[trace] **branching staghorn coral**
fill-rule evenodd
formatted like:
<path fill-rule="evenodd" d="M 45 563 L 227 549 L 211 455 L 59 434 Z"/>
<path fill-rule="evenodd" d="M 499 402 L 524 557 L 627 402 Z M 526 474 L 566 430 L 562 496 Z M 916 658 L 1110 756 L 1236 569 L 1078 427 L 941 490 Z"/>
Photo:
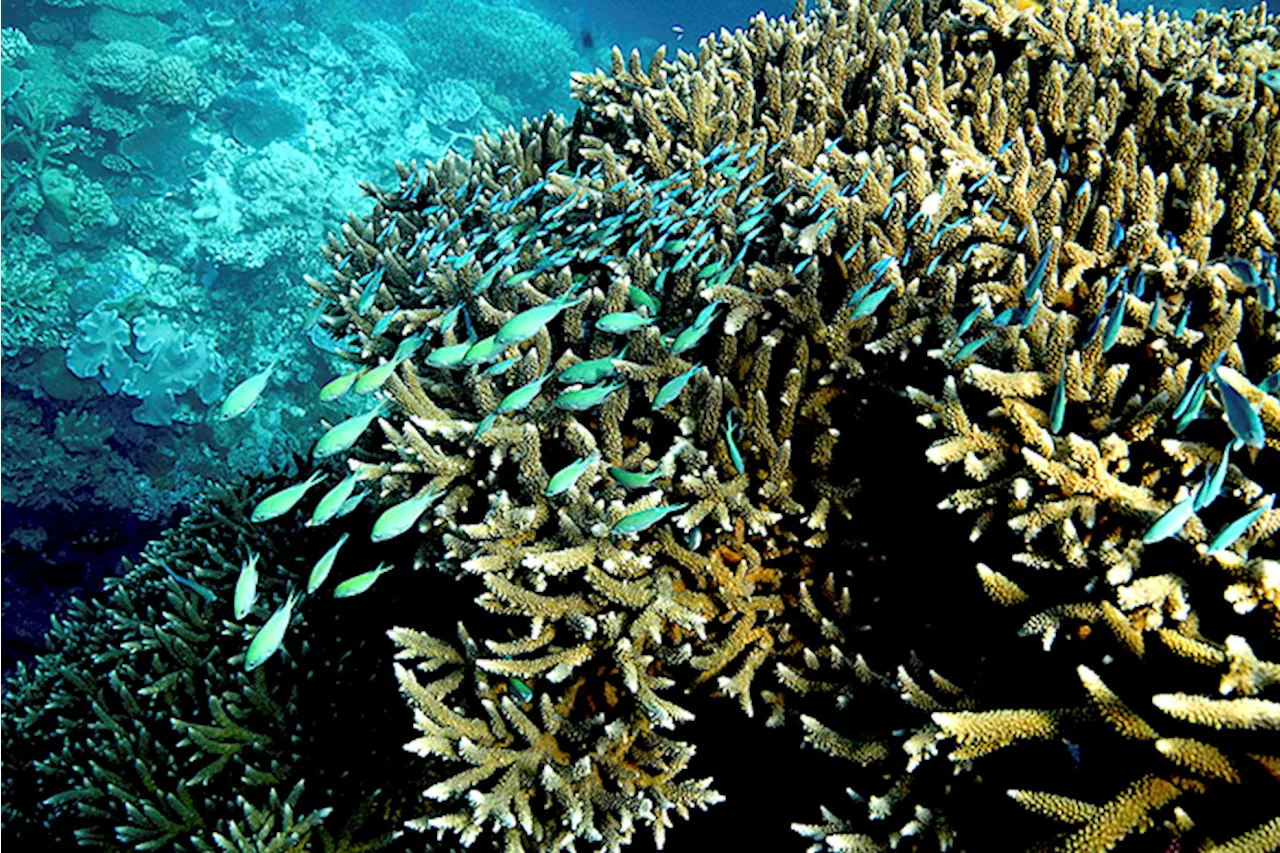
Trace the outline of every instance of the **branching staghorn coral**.
<path fill-rule="evenodd" d="M 797 712 L 814 746 L 864 762 L 890 761 L 889 731 L 850 736 L 792 707 L 833 692 L 847 705 L 869 687 L 902 696 L 923 718 L 897 737 L 911 757 L 890 794 L 872 801 L 871 817 L 891 818 L 889 839 L 952 839 L 945 811 L 912 802 L 913 772 L 947 748 L 961 768 L 1010 744 L 1090 731 L 1091 720 L 1159 744 L 1154 771 L 1117 780 L 1071 849 L 1118 842 L 1156 809 L 1209 787 L 1188 773 L 1235 779 L 1199 739 L 1162 737 L 1097 674 L 1111 654 L 1086 656 L 1070 703 L 1003 709 L 920 663 L 875 675 L 837 618 L 812 603 L 835 518 L 858 506 L 855 452 L 844 438 L 857 388 L 938 384 L 940 397 L 912 389 L 926 425 L 946 433 L 927 453 L 935 464 L 961 463 L 976 487 L 956 490 L 943 507 L 978 513 L 973 539 L 1002 522 L 1025 542 L 1013 565 L 980 576 L 997 601 L 1029 612 L 1021 633 L 1039 635 L 1047 652 L 1061 631 L 1098 628 L 1130 656 L 1146 655 L 1146 634 L 1178 623 L 1198 643 L 1187 577 L 1143 568 L 1144 533 L 1222 459 L 1209 442 L 1187 446 L 1166 427 L 1170 411 L 1197 435 L 1241 399 L 1258 408 L 1258 431 L 1276 427 L 1271 393 L 1249 380 L 1278 368 L 1270 248 L 1250 232 L 1274 231 L 1277 176 L 1272 95 L 1259 85 L 1233 97 L 1273 54 L 1276 32 L 1260 13 L 1235 18 L 1232 36 L 1212 36 L 1211 19 L 1126 18 L 1082 3 L 1033 13 L 975 3 L 939 10 L 851 4 L 704 40 L 697 55 L 614 58 L 612 71 L 574 79 L 582 109 L 571 129 L 551 119 L 477 142 L 473 160 L 403 168 L 399 191 L 367 188 L 378 204 L 369 222 L 353 220 L 330 245 L 334 282 L 316 283 L 336 335 L 355 335 L 367 364 L 394 357 L 394 338 L 440 333 L 424 360 L 408 358 L 384 386 L 406 416 L 382 421 L 394 461 L 356 455 L 351 465 L 379 475 L 388 502 L 429 487 L 450 494 L 433 513 L 453 557 L 484 580 L 483 607 L 528 621 L 530 638 L 557 631 L 528 663 L 502 671 L 534 683 L 534 706 L 609 709 L 620 726 L 674 728 L 683 715 L 660 692 L 689 668 L 753 713 L 755 696 L 770 703 L 772 725 Z M 1264 730 L 1271 705 L 1205 705 L 1159 692 L 1173 715 Z M 1265 491 L 1238 453 L 1219 500 L 1251 508 Z M 1012 570 L 1076 572 L 1085 593 L 1024 591 Z M 1241 612 L 1275 597 L 1261 566 L 1230 587 Z M 471 838 L 487 820 L 479 808 L 435 820 Z M 538 847 L 546 833 L 506 820 L 507 845 Z M 1262 543 L 1275 531 L 1268 503 L 1240 541 Z M 1251 175 L 1222 182 L 1216 166 L 1242 151 Z M 1208 79 L 1206 39 L 1252 47 L 1221 56 Z M 1225 444 L 1251 427 L 1231 415 L 1212 441 Z M 1207 558 L 1234 568 L 1249 563 L 1229 547 Z M 1182 534 L 1205 542 L 1207 528 L 1192 515 Z M 964 405 L 976 393 L 996 400 L 985 415 Z M 1214 130 L 1194 144 L 1183 131 L 1193 124 Z M 431 750 L 453 758 L 459 747 L 447 738 Z M 387 341 L 371 330 L 393 310 Z M 643 518 L 639 540 L 616 534 Z M 550 483 L 570 470 L 575 480 L 563 491 Z"/>
<path fill-rule="evenodd" d="M 787 776 L 747 742 L 763 803 L 798 786 L 817 802 L 845 787 L 855 802 L 793 825 L 817 849 L 1274 849 L 1277 833 L 1277 563 L 1268 556 L 1279 521 L 1265 467 L 1278 439 L 1275 231 L 1280 225 L 1280 133 L 1275 96 L 1257 77 L 1276 66 L 1277 31 L 1262 9 L 1230 16 L 1127 16 L 1085 3 L 1037 8 L 916 2 L 828 4 L 703 40 L 696 54 L 613 57 L 611 70 L 574 78 L 580 110 L 571 124 L 553 115 L 476 141 L 473 157 L 399 166 L 399 187 L 366 186 L 374 213 L 350 219 L 325 247 L 334 273 L 313 281 L 330 333 L 354 347 L 347 388 L 384 399 L 328 433 L 318 448 L 370 483 L 380 516 L 372 535 L 419 568 L 409 620 L 390 622 L 400 687 L 414 713 L 409 751 L 432 761 L 410 827 L 509 850 L 620 849 L 644 827 L 661 845 L 674 821 L 722 799 L 684 737 L 713 691 L 838 761 L 835 782 Z M 443 573 L 479 605 L 463 618 L 437 603 Z M 976 518 L 957 529 L 950 510 Z"/>

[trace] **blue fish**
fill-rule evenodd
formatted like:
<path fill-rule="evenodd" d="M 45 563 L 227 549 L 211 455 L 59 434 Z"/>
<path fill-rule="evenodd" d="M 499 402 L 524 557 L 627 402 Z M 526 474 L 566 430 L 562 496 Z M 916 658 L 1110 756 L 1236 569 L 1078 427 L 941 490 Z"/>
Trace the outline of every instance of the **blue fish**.
<path fill-rule="evenodd" d="M 1064 421 L 1066 404 L 1065 369 L 1059 379 L 1052 396 L 1050 408 L 1050 428 L 1053 435 L 1059 434 Z"/>
<path fill-rule="evenodd" d="M 1231 385 L 1221 379 L 1215 368 L 1214 377 L 1228 417 L 1229 426 L 1238 439 L 1248 446 L 1260 449 L 1265 446 L 1266 433 L 1263 425 L 1257 413 L 1247 399 Z"/>
<path fill-rule="evenodd" d="M 1258 518 L 1272 508 L 1275 498 L 1275 494 L 1268 494 L 1265 499 L 1263 505 L 1234 520 L 1223 528 L 1208 545 L 1206 555 L 1211 555 L 1228 548 L 1237 541 Z"/>
<path fill-rule="evenodd" d="M 1174 536 L 1179 533 L 1194 513 L 1194 495 L 1175 504 L 1155 521 L 1144 534 L 1142 540 L 1143 544 L 1149 545 Z"/>
<path fill-rule="evenodd" d="M 1024 298 L 1029 301 L 1039 290 L 1055 245 L 1055 238 L 1051 236 L 1030 276 L 1024 291 Z"/>

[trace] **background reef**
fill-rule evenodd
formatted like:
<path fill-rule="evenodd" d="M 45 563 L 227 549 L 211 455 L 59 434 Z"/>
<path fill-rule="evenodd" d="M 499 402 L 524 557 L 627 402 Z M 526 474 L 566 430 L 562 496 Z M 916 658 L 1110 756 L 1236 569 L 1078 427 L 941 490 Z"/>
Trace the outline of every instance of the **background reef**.
<path fill-rule="evenodd" d="M 357 849 L 437 838 L 504 849 L 619 849 L 642 837 L 677 849 L 701 824 L 718 843 L 760 843 L 773 832 L 818 849 L 1272 850 L 1278 846 L 1280 566 L 1271 556 L 1280 513 L 1272 507 L 1280 417 L 1275 232 L 1280 225 L 1280 117 L 1274 85 L 1280 34 L 1264 10 L 1181 18 L 1078 3 L 1041 10 L 963 0 L 957 4 L 826 4 L 701 41 L 697 53 L 611 54 L 609 72 L 575 75 L 573 122 L 554 114 L 476 139 L 471 155 L 405 165 L 326 241 L 330 272 L 309 277 L 326 339 L 386 407 L 329 475 L 355 473 L 368 493 L 354 513 L 304 529 L 314 504 L 264 525 L 244 521 L 260 497 L 305 474 L 212 495 L 93 602 L 79 602 L 52 629 L 50 654 L 18 672 L 5 699 L 5 833 L 129 849 Z M 315 595 L 299 605 L 282 660 L 242 673 L 246 640 L 340 534 L 363 535 L 419 495 L 437 498 L 418 524 L 339 560 L 345 576 L 386 560 L 394 571 L 351 602 Z M 160 324 L 97 306 L 68 367 L 110 383 L 113 362 L 173 341 Z M 230 590 L 249 551 L 262 555 L 266 591 L 246 622 L 230 620 Z M 163 571 L 206 585 L 207 597 Z"/>

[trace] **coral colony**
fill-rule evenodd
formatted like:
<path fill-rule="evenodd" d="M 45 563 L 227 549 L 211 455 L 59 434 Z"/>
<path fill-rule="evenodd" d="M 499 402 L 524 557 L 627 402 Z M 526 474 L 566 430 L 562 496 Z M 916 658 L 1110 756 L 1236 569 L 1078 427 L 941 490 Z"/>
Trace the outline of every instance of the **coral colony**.
<path fill-rule="evenodd" d="M 351 683 L 338 637 L 344 620 L 377 619 L 385 589 L 416 600 L 371 659 L 394 672 L 404 699 L 363 688 L 361 721 L 401 726 L 416 772 L 382 779 L 371 810 L 393 815 L 378 843 L 403 843 L 403 827 L 508 851 L 619 850 L 644 832 L 662 845 L 677 815 L 695 825 L 724 798 L 681 730 L 694 714 L 746 715 L 834 757 L 824 778 L 761 779 L 811 790 L 810 812 L 765 818 L 793 822 L 797 850 L 1276 850 L 1280 839 L 1280 564 L 1274 559 L 1280 374 L 1276 230 L 1280 230 L 1280 100 L 1263 77 L 1280 65 L 1280 33 L 1266 13 L 1122 16 L 1111 5 L 853 0 L 804 5 L 792 16 L 705 38 L 695 53 L 613 56 L 612 71 L 574 75 L 575 119 L 553 115 L 474 140 L 474 155 L 399 166 L 399 186 L 366 186 L 373 213 L 349 218 L 324 249 L 333 273 L 309 282 L 348 366 L 321 394 L 364 401 L 318 440 L 314 468 L 287 482 L 215 495 L 92 603 L 79 602 L 50 632 L 51 653 L 19 675 L 5 703 L 6 774 L 31 786 L 5 798 L 8 826 L 122 850 L 330 849 L 354 807 L 301 782 L 345 771 L 300 734 L 308 683 Z M 933 463 L 909 488 L 919 502 L 895 517 L 861 478 L 869 455 Z M 950 563 L 877 565 L 951 515 L 968 521 Z M 265 375 L 236 390 L 224 414 L 235 417 L 272 389 Z M 955 629 L 933 658 L 924 638 L 934 619 Z M 851 538 L 862 517 L 879 511 L 898 523 Z M 433 607 L 434 596 L 460 590 L 471 611 Z M 11 755 L 52 753 L 19 771 Z"/>

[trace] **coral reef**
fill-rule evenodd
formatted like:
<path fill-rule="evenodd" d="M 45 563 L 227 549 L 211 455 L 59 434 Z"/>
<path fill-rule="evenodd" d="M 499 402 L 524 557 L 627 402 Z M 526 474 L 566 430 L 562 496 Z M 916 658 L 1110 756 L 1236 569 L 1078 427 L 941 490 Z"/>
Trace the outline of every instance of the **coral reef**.
<path fill-rule="evenodd" d="M 316 446 L 368 490 L 356 514 L 303 533 L 296 519 L 257 527 L 214 507 L 155 554 L 180 576 L 210 583 L 225 614 L 233 564 L 251 549 L 279 565 L 261 619 L 339 535 L 372 533 L 373 550 L 343 560 L 343 574 L 394 565 L 337 623 L 390 629 L 407 745 L 420 769 L 383 773 L 397 820 L 456 842 L 519 850 L 620 849 L 645 832 L 659 845 L 725 798 L 699 757 L 728 732 L 705 727 L 709 716 L 746 716 L 830 756 L 827 773 L 793 777 L 740 738 L 762 804 L 799 787 L 809 810 L 780 817 L 817 850 L 1270 850 L 1280 841 L 1280 610 L 1274 453 L 1280 449 L 1280 358 L 1275 235 L 1280 226 L 1280 106 L 1261 76 L 1280 67 L 1280 34 L 1264 7 L 1227 15 L 1121 15 L 1112 5 L 858 0 L 801 3 L 793 17 L 703 39 L 696 53 L 612 54 L 611 70 L 574 76 L 574 121 L 553 115 L 475 140 L 473 156 L 398 165 L 398 186 L 363 185 L 373 212 L 349 217 L 324 249 L 333 271 L 309 280 L 337 355 L 356 369 L 325 395 L 374 396 Z M 271 689 L 262 672 L 238 673 L 247 633 L 209 610 L 163 611 L 184 643 L 228 644 L 186 660 L 208 683 L 144 661 L 72 686 L 109 730 L 141 679 L 189 704 L 231 691 L 236 708 L 268 718 L 240 733 L 211 703 L 202 716 L 148 708 L 145 722 L 93 747 L 120 765 L 147 744 L 140 766 L 172 768 L 178 749 L 243 752 L 247 815 L 306 814 L 294 843 L 325 826 L 324 805 L 282 799 L 311 766 L 334 780 L 350 767 L 289 742 L 293 699 L 244 707 Z M 37 824 L 49 808 L 88 839 L 118 846 L 177 838 L 234 818 L 222 783 L 201 807 L 155 799 L 136 769 L 96 771 L 70 745 L 38 771 L 46 804 L 5 799 L 11 822 Z M 71 638 L 120 625 L 147 636 L 141 617 L 108 619 L 92 607 L 128 609 L 137 571 L 55 633 L 69 657 L 40 663 L 5 709 L 36 745 L 62 736 L 36 709 L 70 692 L 53 673 L 84 669 Z M 334 602 L 318 594 L 294 610 L 305 663 L 346 659 L 336 626 L 310 627 Z M 383 724 L 395 699 L 366 689 L 355 704 Z M 175 585 L 173 606 L 204 607 Z"/>

